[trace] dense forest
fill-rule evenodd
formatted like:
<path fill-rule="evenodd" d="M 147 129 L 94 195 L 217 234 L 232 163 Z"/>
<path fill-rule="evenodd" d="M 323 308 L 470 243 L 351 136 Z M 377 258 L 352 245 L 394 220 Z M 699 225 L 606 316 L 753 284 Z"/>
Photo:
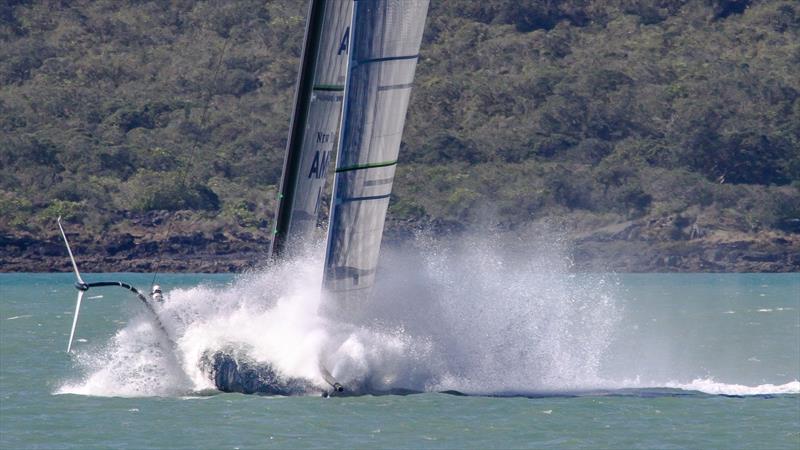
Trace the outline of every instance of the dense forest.
<path fill-rule="evenodd" d="M 800 3 L 776 0 L 432 0 L 387 225 L 389 242 L 405 239 L 417 228 L 457 234 L 480 226 L 513 233 L 543 226 L 568 236 L 578 268 L 633 270 L 800 270 Z M 0 8 L 0 270 L 66 270 L 54 220 L 61 214 L 80 235 L 75 237 L 82 252 L 95 254 L 89 268 L 108 270 L 153 270 L 156 253 L 173 270 L 228 270 L 241 267 L 265 250 L 282 166 L 304 26 L 306 2 L 297 0 L 159 1 L 126 0 L 44 1 L 5 0 Z M 200 255 L 211 255 L 226 262 L 219 265 Z"/>

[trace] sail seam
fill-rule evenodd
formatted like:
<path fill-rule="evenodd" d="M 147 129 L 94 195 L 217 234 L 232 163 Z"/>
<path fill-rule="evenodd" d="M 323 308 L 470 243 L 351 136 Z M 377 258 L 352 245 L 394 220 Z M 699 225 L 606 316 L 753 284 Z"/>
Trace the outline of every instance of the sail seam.
<path fill-rule="evenodd" d="M 392 194 L 384 194 L 386 195 L 371 196 L 357 197 L 343 198 L 339 200 L 339 203 L 346 203 L 358 201 L 362 201 L 375 200 L 389 198 Z"/>
<path fill-rule="evenodd" d="M 373 288 L 371 287 L 373 286 L 370 285 L 363 287 L 351 287 L 347 289 L 342 289 L 332 290 L 332 292 L 349 292 L 362 291 L 367 290 Z M 339 278 L 340 280 L 343 279 L 349 279 L 347 278 Z"/>
<path fill-rule="evenodd" d="M 329 91 L 340 92 L 344 90 L 344 87 L 341 85 L 326 85 L 322 84 L 324 85 L 316 85 L 312 88 L 315 90 L 324 91 Z"/>
<path fill-rule="evenodd" d="M 391 184 L 393 181 L 393 177 L 389 177 L 391 178 L 387 178 L 375 180 L 371 180 L 364 182 L 364 186 L 366 187 L 370 187 L 388 184 Z"/>
<path fill-rule="evenodd" d="M 385 167 L 391 166 L 397 164 L 397 160 L 392 160 L 394 161 L 389 161 L 376 163 L 372 163 L 357 165 L 349 166 L 335 169 L 335 172 L 338 173 L 356 170 Z"/>
<path fill-rule="evenodd" d="M 417 59 L 419 57 L 419 53 L 414 55 L 392 56 L 377 58 L 358 60 L 357 65 L 383 62 L 401 60 Z"/>
<path fill-rule="evenodd" d="M 412 88 L 413 84 L 412 83 L 408 83 L 406 84 L 397 84 L 393 85 L 379 86 L 378 91 L 398 90 L 403 89 L 408 89 Z"/>

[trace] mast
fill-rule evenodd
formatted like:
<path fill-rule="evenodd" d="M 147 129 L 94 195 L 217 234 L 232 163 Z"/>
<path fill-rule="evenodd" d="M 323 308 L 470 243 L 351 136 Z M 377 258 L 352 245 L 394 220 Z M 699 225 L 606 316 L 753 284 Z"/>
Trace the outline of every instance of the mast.
<path fill-rule="evenodd" d="M 270 255 L 274 257 L 286 256 L 309 238 L 315 228 L 330 158 L 337 139 L 337 128 L 340 116 L 347 62 L 351 8 L 352 0 L 311 0 L 309 10 L 294 107 L 279 193 L 273 237 L 270 248 Z"/>
<path fill-rule="evenodd" d="M 348 72 L 339 138 L 324 273 L 324 288 L 333 294 L 340 303 L 360 295 L 373 286 L 385 219 L 390 197 L 406 114 L 428 7 L 428 0 L 355 0 L 352 15 Z"/>

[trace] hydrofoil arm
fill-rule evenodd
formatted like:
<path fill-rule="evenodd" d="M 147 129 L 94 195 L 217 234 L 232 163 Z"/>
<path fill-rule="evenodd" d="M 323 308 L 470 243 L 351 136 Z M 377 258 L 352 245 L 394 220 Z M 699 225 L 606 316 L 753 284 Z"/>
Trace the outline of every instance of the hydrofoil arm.
<path fill-rule="evenodd" d="M 138 298 L 152 314 L 155 321 L 170 343 L 175 344 L 173 340 L 160 320 L 150 298 L 149 298 L 136 288 L 129 284 L 118 281 L 106 281 L 87 283 L 82 279 L 61 222 L 60 216 L 57 221 L 61 234 L 66 246 L 71 262 L 77 280 L 74 285 L 78 291 L 76 306 L 72 326 L 68 343 L 67 352 L 70 352 L 77 324 L 83 296 L 86 291 L 93 287 L 99 287 L 118 286 L 133 292 Z"/>

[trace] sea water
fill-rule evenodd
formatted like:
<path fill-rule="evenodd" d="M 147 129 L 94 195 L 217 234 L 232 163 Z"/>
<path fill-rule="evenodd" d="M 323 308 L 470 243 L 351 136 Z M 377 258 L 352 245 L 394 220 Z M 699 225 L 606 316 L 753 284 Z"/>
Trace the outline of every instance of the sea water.
<path fill-rule="evenodd" d="M 544 252 L 548 257 L 533 257 L 524 249 L 474 241 L 455 247 L 426 242 L 414 251 L 386 251 L 374 300 L 349 311 L 340 307 L 331 315 L 317 289 L 321 280 L 320 261 L 311 256 L 239 275 L 163 274 L 156 279 L 167 295 L 158 313 L 176 343 L 169 343 L 134 296 L 118 288 L 91 289 L 84 298 L 72 355 L 65 352 L 75 300 L 72 274 L 0 274 L 0 448 L 117 448 L 412 447 L 435 448 L 473 447 L 664 448 L 799 448 L 800 432 L 800 274 L 573 274 L 559 251 Z M 406 388 L 423 394 L 327 398 L 316 395 L 281 398 L 218 393 L 198 365 L 204 351 L 224 348 L 238 350 L 291 376 L 302 376 L 321 384 L 316 361 L 321 360 L 343 384 L 381 389 Z M 146 274 L 83 274 L 86 281 L 119 280 L 147 289 L 154 277 Z"/>

